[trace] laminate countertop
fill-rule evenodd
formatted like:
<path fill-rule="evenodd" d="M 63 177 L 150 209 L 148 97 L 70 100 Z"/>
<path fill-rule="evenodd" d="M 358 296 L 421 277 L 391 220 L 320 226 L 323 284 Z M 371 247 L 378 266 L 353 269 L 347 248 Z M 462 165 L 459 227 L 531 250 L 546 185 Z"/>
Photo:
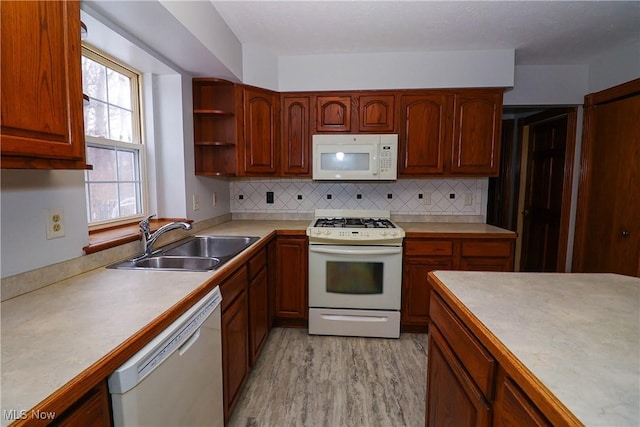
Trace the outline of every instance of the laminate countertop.
<path fill-rule="evenodd" d="M 493 354 L 498 358 L 505 355 L 513 356 L 520 362 L 532 379 L 536 379 L 554 395 L 579 421 L 588 426 L 638 426 L 640 422 L 640 278 L 611 274 L 512 273 L 497 273 L 438 271 L 432 274 L 437 278 L 433 288 L 451 304 L 469 316 L 485 338 L 497 344 L 500 354 Z"/>
<path fill-rule="evenodd" d="M 151 339 L 143 334 L 150 326 L 160 322 L 167 325 L 216 285 L 247 258 L 246 254 L 251 252 L 251 247 L 220 269 L 212 272 L 196 272 L 96 269 L 5 301 L 1 305 L 1 379 L 2 395 L 1 408 L 4 414 L 40 408 L 44 410 L 51 405 L 51 394 L 68 391 L 86 378 L 88 372 L 103 371 L 112 366 L 111 361 L 132 347 L 141 348 L 144 344 L 141 338 Z M 253 247 L 264 245 L 266 237 L 278 229 L 303 235 L 310 221 L 277 221 L 235 220 L 195 233 L 199 235 L 241 235 L 262 237 Z M 449 226 L 438 224 L 435 229 L 468 233 L 471 226 L 477 233 L 487 229 L 485 224 L 455 224 Z M 423 233 L 434 228 L 430 225 L 421 228 L 419 223 L 406 223 Z M 7 425 L 12 421 L 3 416 L 0 425 Z"/>
<path fill-rule="evenodd" d="M 10 411 L 30 411 L 58 390 L 72 382 L 81 380 L 83 376 L 122 348 L 133 344 L 143 330 L 197 294 L 203 296 L 218 283 L 225 273 L 241 264 L 233 260 L 214 272 L 196 272 L 96 269 L 3 302 L 1 306 L 1 380 L 2 394 L 1 407 L 3 414 L 0 425 L 6 425 L 14 420 L 6 419 Z M 205 230 L 197 235 L 249 235 L 263 238 L 251 246 L 257 246 L 275 230 L 292 230 L 303 234 L 308 221 L 232 221 Z M 172 318 L 177 318 L 180 313 L 172 312 Z M 250 253 L 251 248 L 242 253 Z"/>

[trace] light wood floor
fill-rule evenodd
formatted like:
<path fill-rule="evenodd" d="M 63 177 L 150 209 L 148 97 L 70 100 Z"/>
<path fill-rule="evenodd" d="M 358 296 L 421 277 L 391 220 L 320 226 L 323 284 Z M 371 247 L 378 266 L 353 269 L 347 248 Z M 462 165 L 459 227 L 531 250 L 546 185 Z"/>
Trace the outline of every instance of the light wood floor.
<path fill-rule="evenodd" d="M 309 336 L 306 329 L 294 329 L 274 328 L 260 356 L 249 377 L 233 414 L 227 425 L 231 427 L 346 426 L 423 427 L 424 423 L 426 376 L 426 334 L 402 334 L 400 339 L 356 338 L 348 337 Z"/>

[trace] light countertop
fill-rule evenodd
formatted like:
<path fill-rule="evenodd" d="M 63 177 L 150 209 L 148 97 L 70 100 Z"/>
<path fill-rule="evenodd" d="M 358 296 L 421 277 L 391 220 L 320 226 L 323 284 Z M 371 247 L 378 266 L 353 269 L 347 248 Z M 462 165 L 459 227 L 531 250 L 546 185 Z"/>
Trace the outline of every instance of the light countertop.
<path fill-rule="evenodd" d="M 445 292 L 467 308 L 471 315 L 510 352 L 582 422 L 589 426 L 637 426 L 640 422 L 640 278 L 610 274 L 498 273 L 439 271 L 434 274 L 446 288 Z"/>
<path fill-rule="evenodd" d="M 453 223 L 431 222 L 398 222 L 397 225 L 404 229 L 405 233 L 424 233 L 451 234 L 453 235 L 461 233 L 466 234 L 488 234 L 504 236 L 506 238 L 515 237 L 516 234 L 512 231 L 486 224 L 480 223 Z"/>
<path fill-rule="evenodd" d="M 30 410 L 66 384 L 80 376 L 101 360 L 122 346 L 130 344 L 131 338 L 188 297 L 206 287 L 212 287 L 221 271 L 207 272 L 152 271 L 136 270 L 113 270 L 102 267 L 5 301 L 1 305 L 1 359 L 2 410 Z M 303 234 L 310 221 L 273 221 L 235 220 L 195 233 L 199 235 L 241 235 L 266 237 L 276 230 L 285 230 Z M 480 233 L 484 224 L 455 224 L 449 226 L 448 231 L 458 229 L 466 233 L 471 225 Z M 410 225 L 427 233 L 430 226 L 445 227 L 441 224 L 431 224 L 424 230 L 416 222 Z M 2 417 L 0 425 L 6 425 L 11 421 Z M 233 260 L 222 269 L 235 267 Z"/>

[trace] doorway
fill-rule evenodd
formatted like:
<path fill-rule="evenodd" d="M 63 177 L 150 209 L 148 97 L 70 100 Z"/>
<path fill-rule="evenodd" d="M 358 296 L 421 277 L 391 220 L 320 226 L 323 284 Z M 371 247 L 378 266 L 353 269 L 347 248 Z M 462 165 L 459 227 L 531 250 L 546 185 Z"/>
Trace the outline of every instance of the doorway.
<path fill-rule="evenodd" d="M 565 271 L 569 230 L 571 194 L 577 123 L 577 107 L 567 108 L 550 108 L 536 111 L 526 110 L 516 111 L 515 118 L 502 121 L 507 134 L 503 133 L 503 161 L 500 178 L 490 178 L 487 223 L 517 231 L 515 262 L 515 271 L 544 272 Z"/>

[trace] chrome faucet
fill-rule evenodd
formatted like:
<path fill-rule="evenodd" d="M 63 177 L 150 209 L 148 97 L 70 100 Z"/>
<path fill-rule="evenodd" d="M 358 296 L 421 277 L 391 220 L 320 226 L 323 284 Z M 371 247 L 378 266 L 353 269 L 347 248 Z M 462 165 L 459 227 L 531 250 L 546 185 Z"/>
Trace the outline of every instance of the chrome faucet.
<path fill-rule="evenodd" d="M 139 224 L 142 237 L 143 249 L 143 257 L 151 254 L 153 250 L 153 245 L 160 236 L 166 232 L 174 229 L 181 228 L 185 230 L 191 230 L 191 224 L 184 222 L 172 222 L 164 225 L 157 229 L 155 233 L 151 233 L 150 223 L 150 219 L 156 215 L 152 214 L 147 217 L 142 221 Z"/>

